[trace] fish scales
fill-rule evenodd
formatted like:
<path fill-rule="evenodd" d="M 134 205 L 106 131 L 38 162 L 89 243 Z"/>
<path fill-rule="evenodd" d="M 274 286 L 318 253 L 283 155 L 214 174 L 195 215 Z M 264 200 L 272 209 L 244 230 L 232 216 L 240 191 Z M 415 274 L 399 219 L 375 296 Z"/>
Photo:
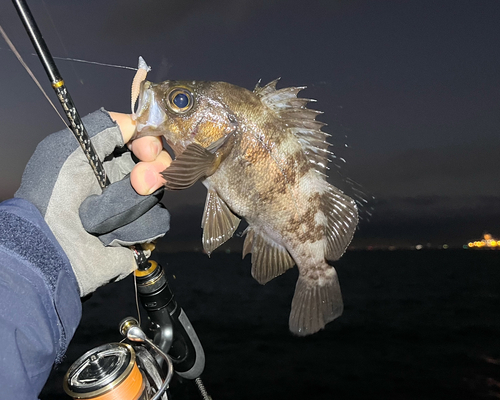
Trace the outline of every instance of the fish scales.
<path fill-rule="evenodd" d="M 201 179 L 208 190 L 202 222 L 203 233 L 202 242 L 208 254 L 231 237 L 243 217 L 248 222 L 242 257 L 251 252 L 252 276 L 262 285 L 297 264 L 299 271 L 289 321 L 290 330 L 297 335 L 306 335 L 316 332 L 341 314 L 343 309 L 342 297 L 336 271 L 328 262 L 337 260 L 344 253 L 354 234 L 358 218 L 355 202 L 325 180 L 328 151 L 327 134 L 320 130 L 325 124 L 314 119 L 321 112 L 305 108 L 310 99 L 297 98 L 297 93 L 304 88 L 276 89 L 276 80 L 262 87 L 257 85 L 253 92 L 224 82 L 168 81 L 157 84 L 145 81 L 142 85 L 137 114 L 137 138 L 148 135 L 163 136 L 176 154 L 176 158 L 164 173 L 167 189 L 185 189 Z"/>

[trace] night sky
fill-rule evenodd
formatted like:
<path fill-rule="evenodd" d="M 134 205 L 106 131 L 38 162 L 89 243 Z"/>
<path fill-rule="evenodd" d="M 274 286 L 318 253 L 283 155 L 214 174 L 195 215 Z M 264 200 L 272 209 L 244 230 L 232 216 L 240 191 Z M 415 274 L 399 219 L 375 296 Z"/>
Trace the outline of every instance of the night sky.
<path fill-rule="evenodd" d="M 481 236 L 484 231 L 500 236 L 500 198 L 498 157 L 500 150 L 500 2 L 496 0 L 371 1 L 219 0 L 210 1 L 54 0 L 30 0 L 29 4 L 53 55 L 135 67 L 141 54 L 153 69 L 148 77 L 152 81 L 171 79 L 222 80 L 251 89 L 260 78 L 264 83 L 281 76 L 279 87 L 308 85 L 302 96 L 319 100 L 309 106 L 325 112 L 319 119 L 329 124 L 324 130 L 331 134 L 332 151 L 338 156 L 331 165 L 331 181 L 352 194 L 361 191 L 368 203 L 362 210 L 362 221 L 353 243 L 357 246 L 422 243 L 459 245 Z M 23 168 L 38 142 L 51 133 L 65 127 L 5 44 L 0 42 L 0 88 L 1 172 L 0 199 L 10 198 L 19 185 Z M 130 112 L 130 85 L 135 71 L 56 60 L 80 114 L 84 115 L 100 107 L 113 111 Z M 164 201 L 174 217 L 170 239 L 198 237 L 205 191 L 200 183 L 187 191 L 167 194 Z M 5 0 L 0 6 L 0 22 L 51 97 L 55 98 L 45 75 L 11 3 Z M 347 179 L 357 182 L 354 189 Z"/>

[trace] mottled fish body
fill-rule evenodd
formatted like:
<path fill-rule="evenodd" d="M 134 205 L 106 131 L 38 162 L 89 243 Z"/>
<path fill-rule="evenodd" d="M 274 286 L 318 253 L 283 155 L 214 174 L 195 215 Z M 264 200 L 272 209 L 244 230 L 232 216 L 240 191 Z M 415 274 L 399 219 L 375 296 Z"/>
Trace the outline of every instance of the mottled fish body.
<path fill-rule="evenodd" d="M 185 189 L 201 179 L 208 190 L 202 222 L 204 248 L 209 254 L 232 236 L 242 217 L 248 222 L 242 256 L 251 253 L 252 275 L 262 285 L 297 264 L 300 273 L 292 303 L 289 325 L 292 332 L 299 335 L 307 335 L 319 330 L 342 313 L 343 302 L 336 272 L 327 262 L 337 260 L 344 253 L 354 234 L 358 218 L 355 202 L 326 180 L 326 168 L 328 152 L 327 134 L 320 130 L 324 124 L 314 119 L 320 112 L 305 108 L 309 100 L 296 97 L 301 88 L 288 88 L 277 90 L 275 81 L 251 91 L 223 82 L 168 81 L 157 84 L 143 83 L 137 114 L 137 137 L 163 135 L 176 154 L 176 158 L 163 173 L 169 189 Z"/>

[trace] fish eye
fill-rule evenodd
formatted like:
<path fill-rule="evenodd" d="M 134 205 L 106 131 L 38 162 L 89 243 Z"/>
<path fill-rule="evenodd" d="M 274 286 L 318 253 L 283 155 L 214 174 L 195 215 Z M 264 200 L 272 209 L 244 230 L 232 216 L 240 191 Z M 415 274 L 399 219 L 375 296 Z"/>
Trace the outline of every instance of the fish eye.
<path fill-rule="evenodd" d="M 173 99 L 173 103 L 178 107 L 181 109 L 185 108 L 189 104 L 189 100 L 187 96 L 183 93 L 178 93 Z"/>
<path fill-rule="evenodd" d="M 186 89 L 182 88 L 175 88 L 169 93 L 168 98 L 167 104 L 169 108 L 173 111 L 177 113 L 184 113 L 188 111 L 192 108 L 194 102 L 192 93 Z"/>

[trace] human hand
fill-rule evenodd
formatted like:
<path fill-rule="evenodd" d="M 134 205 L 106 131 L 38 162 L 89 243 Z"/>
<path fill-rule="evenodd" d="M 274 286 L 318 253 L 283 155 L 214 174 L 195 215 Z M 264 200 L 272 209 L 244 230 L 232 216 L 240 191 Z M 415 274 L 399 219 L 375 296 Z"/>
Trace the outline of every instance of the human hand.
<path fill-rule="evenodd" d="M 37 207 L 68 257 L 79 284 L 80 295 L 84 296 L 110 281 L 122 279 L 137 267 L 132 252 L 126 245 L 148 242 L 164 235 L 169 227 L 169 214 L 158 202 L 161 197 L 158 192 L 153 196 L 140 196 L 136 194 L 152 194 L 162 183 L 159 173 L 169 165 L 170 159 L 167 153 L 159 148 L 157 139 L 152 138 L 140 142 L 136 141 L 129 146 L 141 161 L 136 165 L 129 152 L 117 154 L 114 149 L 123 147 L 133 134 L 133 122 L 128 115 L 114 113 L 110 115 L 103 109 L 84 118 L 84 123 L 112 184 L 102 192 L 85 156 L 69 129 L 52 134 L 40 143 L 25 170 L 20 188 L 15 196 L 26 199 Z M 80 218 L 80 208 L 84 203 L 98 205 L 87 209 L 88 213 L 98 222 L 111 215 L 105 223 L 110 230 L 98 233 L 98 237 L 87 232 Z M 136 208 L 137 202 L 147 205 L 133 215 L 134 219 L 119 226 L 113 225 L 117 215 L 127 214 L 128 207 Z M 119 121 L 118 127 L 111 119 Z M 111 245 L 105 247 L 102 242 Z"/>
<path fill-rule="evenodd" d="M 164 180 L 160 173 L 169 166 L 172 160 L 169 154 L 163 149 L 163 145 L 160 138 L 151 136 L 143 137 L 130 142 L 130 140 L 134 134 L 136 129 L 136 122 L 132 119 L 130 114 L 126 114 L 111 112 L 108 114 L 118 125 L 122 133 L 123 139 L 127 146 L 135 155 L 141 161 L 133 168 L 130 178 L 132 185 L 137 192 L 142 195 L 148 195 L 164 185 Z"/>

